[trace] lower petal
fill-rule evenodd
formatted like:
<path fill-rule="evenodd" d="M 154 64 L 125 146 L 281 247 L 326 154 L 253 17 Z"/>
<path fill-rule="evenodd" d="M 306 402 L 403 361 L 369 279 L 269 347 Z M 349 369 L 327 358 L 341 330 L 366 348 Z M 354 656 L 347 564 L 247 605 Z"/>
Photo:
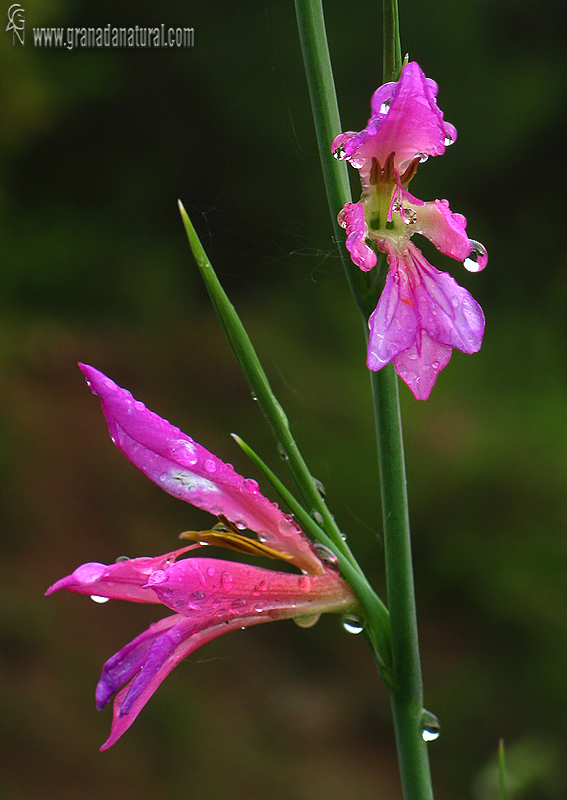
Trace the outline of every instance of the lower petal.
<path fill-rule="evenodd" d="M 376 308 L 369 320 L 370 330 L 367 363 L 369 369 L 377 371 L 396 356 L 410 347 L 414 341 L 417 334 L 419 321 L 414 294 L 413 281 L 405 268 L 402 257 L 398 256 L 399 260 L 390 271 L 387 277 L 385 286 Z M 389 254 L 390 264 L 393 257 Z"/>
<path fill-rule="evenodd" d="M 438 343 L 424 331 L 420 330 L 412 346 L 394 358 L 394 365 L 397 373 L 408 386 L 417 400 L 427 400 L 439 373 L 447 365 L 452 353 L 452 348 L 447 345 Z"/>

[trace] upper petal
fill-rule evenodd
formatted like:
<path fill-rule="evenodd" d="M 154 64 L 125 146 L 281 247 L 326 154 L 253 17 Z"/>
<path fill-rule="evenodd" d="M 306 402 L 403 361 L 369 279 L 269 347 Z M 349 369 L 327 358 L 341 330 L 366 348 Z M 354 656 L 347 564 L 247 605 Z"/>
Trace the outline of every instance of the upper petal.
<path fill-rule="evenodd" d="M 366 128 L 358 134 L 339 141 L 345 155 L 357 169 L 368 164 L 374 156 L 383 165 L 389 154 L 395 152 L 394 166 L 400 174 L 417 155 L 434 156 L 443 154 L 447 145 L 456 139 L 456 129 L 445 121 L 436 101 L 437 84 L 426 77 L 417 62 L 410 62 L 403 67 L 399 81 L 383 85 L 375 91 L 371 104 L 372 115 Z"/>
<path fill-rule="evenodd" d="M 225 463 L 171 424 L 146 408 L 143 403 L 135 400 L 129 392 L 119 387 L 102 373 L 90 366 L 79 364 L 93 393 L 99 395 L 111 437 L 118 449 L 148 477 L 171 494 L 213 514 L 223 514 L 240 529 L 248 528 L 254 531 L 260 540 L 272 544 L 274 548 L 292 557 L 293 563 L 309 572 L 323 572 L 323 567 L 310 542 L 294 521 L 260 493 L 257 483 L 236 473 L 231 465 Z"/>

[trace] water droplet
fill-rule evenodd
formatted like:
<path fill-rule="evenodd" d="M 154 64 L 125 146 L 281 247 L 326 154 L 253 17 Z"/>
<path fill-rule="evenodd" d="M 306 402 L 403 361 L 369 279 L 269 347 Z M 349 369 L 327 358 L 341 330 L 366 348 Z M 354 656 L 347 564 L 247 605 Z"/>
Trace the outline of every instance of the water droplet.
<path fill-rule="evenodd" d="M 311 511 L 311 515 L 316 522 L 320 525 L 323 525 L 324 521 L 324 519 L 322 515 L 319 511 L 315 510 Z"/>
<path fill-rule="evenodd" d="M 487 252 L 482 244 L 474 240 L 469 240 L 472 247 L 471 254 L 464 260 L 463 265 L 469 272 L 477 272 L 482 270 L 486 266 L 487 260 Z"/>
<path fill-rule="evenodd" d="M 429 156 L 427 154 L 423 153 L 417 153 L 415 157 L 419 159 L 419 163 L 424 163 L 428 160 Z"/>
<path fill-rule="evenodd" d="M 340 144 L 333 152 L 333 155 L 335 159 L 340 160 L 345 160 L 347 157 L 345 151 L 344 144 Z"/>
<path fill-rule="evenodd" d="M 198 451 L 194 444 L 185 440 L 178 440 L 171 445 L 171 452 L 172 456 L 177 458 L 181 464 L 185 466 L 188 464 L 192 466 L 198 463 Z"/>
<path fill-rule="evenodd" d="M 339 213 L 337 219 L 339 225 L 344 229 L 348 228 L 347 227 L 347 222 L 345 209 L 343 208 Z"/>
<path fill-rule="evenodd" d="M 335 553 L 328 547 L 321 543 L 317 542 L 313 545 L 315 550 L 323 562 L 328 566 L 334 569 L 339 569 L 339 561 Z"/>
<path fill-rule="evenodd" d="M 417 219 L 417 214 L 415 210 L 411 208 L 407 208 L 403 210 L 403 221 L 408 225 L 416 223 Z"/>
<path fill-rule="evenodd" d="M 135 401 L 133 405 L 135 410 L 141 412 L 145 410 L 146 408 L 144 403 L 140 401 Z"/>
<path fill-rule="evenodd" d="M 96 582 L 105 574 L 107 567 L 103 564 L 95 562 L 91 562 L 82 565 L 73 572 L 73 576 L 80 584 L 87 584 Z"/>
<path fill-rule="evenodd" d="M 233 583 L 233 578 L 231 574 L 225 571 L 221 575 L 221 585 L 224 590 L 228 592 L 232 589 Z"/>
<path fill-rule="evenodd" d="M 206 598 L 205 591 L 199 590 L 192 593 L 189 598 L 189 608 L 196 610 L 201 608 Z"/>
<path fill-rule="evenodd" d="M 169 577 L 168 573 L 164 570 L 156 570 L 149 575 L 147 583 L 149 585 L 158 585 L 163 583 L 167 581 Z"/>
<path fill-rule="evenodd" d="M 235 609 L 243 609 L 247 604 L 247 602 L 246 598 L 236 598 L 232 603 L 232 608 Z"/>
<path fill-rule="evenodd" d="M 309 592 L 311 587 L 311 579 L 307 575 L 303 575 L 298 578 L 298 585 L 300 589 L 304 592 Z"/>
<path fill-rule="evenodd" d="M 259 490 L 259 485 L 256 480 L 250 479 L 244 479 L 244 487 L 252 494 L 258 494 Z"/>
<path fill-rule="evenodd" d="M 262 579 L 258 585 L 258 586 L 261 592 L 263 592 L 267 591 L 268 587 L 268 585 L 266 581 Z"/>
<path fill-rule="evenodd" d="M 313 480 L 319 493 L 320 493 L 322 497 L 326 497 L 326 489 L 324 485 L 319 479 L 315 478 L 313 478 Z"/>
<path fill-rule="evenodd" d="M 288 460 L 288 456 L 284 448 L 281 444 L 278 444 L 277 447 L 278 453 L 281 459 L 284 460 Z"/>
<path fill-rule="evenodd" d="M 313 626 L 317 623 L 320 618 L 321 614 L 315 614 L 311 615 L 299 617 L 294 618 L 294 622 L 301 628 L 309 628 Z"/>
<path fill-rule="evenodd" d="M 258 398 L 254 392 L 252 392 L 251 395 L 252 400 L 254 401 L 258 401 Z"/>
<path fill-rule="evenodd" d="M 392 212 L 400 212 L 402 209 L 402 205 L 400 201 L 399 200 L 395 200 L 392 205 Z"/>
<path fill-rule="evenodd" d="M 131 560 L 128 556 L 120 556 L 116 558 L 115 563 L 119 563 Z"/>
<path fill-rule="evenodd" d="M 211 459 L 207 459 L 204 463 L 204 470 L 210 474 L 214 474 L 215 473 L 217 468 L 216 465 L 215 461 Z"/>
<path fill-rule="evenodd" d="M 344 629 L 349 633 L 354 634 L 358 634 L 362 632 L 364 628 L 364 623 L 362 619 L 356 615 L 352 614 L 345 614 L 342 618 L 342 624 Z"/>
<path fill-rule="evenodd" d="M 390 99 L 386 99 L 382 104 L 380 108 L 380 114 L 387 114 L 390 108 Z"/>
<path fill-rule="evenodd" d="M 447 147 L 453 144 L 454 143 L 454 139 L 448 134 L 445 135 L 444 143 L 446 147 Z"/>
<path fill-rule="evenodd" d="M 91 595 L 91 599 L 95 602 L 99 604 L 104 604 L 104 603 L 108 602 L 109 598 L 105 596 Z"/>
<path fill-rule="evenodd" d="M 440 362 L 438 361 L 433 361 L 431 365 L 432 369 L 436 371 L 438 371 L 440 367 Z"/>
<path fill-rule="evenodd" d="M 425 709 L 424 708 L 421 721 L 422 729 L 422 737 L 425 742 L 433 741 L 439 737 L 440 733 L 440 724 L 438 718 L 431 712 Z"/>
<path fill-rule="evenodd" d="M 207 570 L 207 573 L 209 577 L 213 577 L 215 573 L 215 571 L 214 567 L 210 566 Z"/>

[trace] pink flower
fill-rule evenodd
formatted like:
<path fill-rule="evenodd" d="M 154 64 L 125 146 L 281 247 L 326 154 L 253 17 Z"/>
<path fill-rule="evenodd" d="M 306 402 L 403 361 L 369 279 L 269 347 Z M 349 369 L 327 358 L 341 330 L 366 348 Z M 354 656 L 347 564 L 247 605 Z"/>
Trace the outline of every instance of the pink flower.
<path fill-rule="evenodd" d="M 294 521 L 260 493 L 255 481 L 244 479 L 225 463 L 140 403 L 96 369 L 80 365 L 94 394 L 99 394 L 113 442 L 140 470 L 170 493 L 221 517 L 223 525 L 212 530 L 186 535 L 198 542 L 163 556 L 119 561 L 110 565 L 86 563 L 48 589 L 47 594 L 63 589 L 93 596 L 162 604 L 176 613 L 155 623 L 106 662 L 96 692 L 97 708 L 103 708 L 115 694 L 112 733 L 101 749 L 108 749 L 127 730 L 163 680 L 179 662 L 202 645 L 228 631 L 273 620 L 292 618 L 317 618 L 321 613 L 354 610 L 358 603 L 350 587 L 340 577 L 336 565 L 308 539 Z M 237 562 L 201 557 L 177 558 L 210 542 L 249 553 L 281 558 L 300 568 L 301 574 L 275 571 Z M 258 541 L 238 533 L 248 527 L 258 535 Z"/>
<path fill-rule="evenodd" d="M 336 158 L 348 160 L 360 173 L 363 194 L 359 203 L 347 203 L 337 218 L 347 234 L 346 246 L 354 263 L 366 272 L 377 264 L 376 251 L 386 253 L 389 269 L 384 290 L 369 322 L 370 331 L 367 364 L 371 370 L 377 371 L 390 361 L 417 399 L 427 399 L 439 372 L 448 362 L 454 347 L 468 353 L 479 351 L 484 330 L 484 317 L 480 307 L 468 292 L 451 277 L 431 266 L 410 239 L 415 232 L 424 235 L 443 253 L 463 262 L 468 270 L 475 272 L 484 268 L 487 262 L 486 249 L 466 235 L 466 220 L 461 214 L 452 213 L 446 200 L 422 201 L 410 194 L 406 188 L 419 167 L 430 156 L 441 155 L 456 138 L 456 129 L 445 121 L 436 103 L 437 85 L 424 75 L 417 63 L 411 62 L 403 67 L 399 81 L 385 84 L 377 89 L 371 100 L 371 117 L 366 128 L 360 132 L 344 132 L 333 140 L 332 151 Z"/>

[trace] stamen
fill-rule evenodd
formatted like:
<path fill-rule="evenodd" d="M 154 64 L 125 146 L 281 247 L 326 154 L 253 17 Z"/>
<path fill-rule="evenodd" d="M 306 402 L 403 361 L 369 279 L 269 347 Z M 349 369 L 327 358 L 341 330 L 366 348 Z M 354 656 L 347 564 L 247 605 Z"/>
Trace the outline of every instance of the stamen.
<path fill-rule="evenodd" d="M 400 177 L 400 181 L 402 185 L 408 185 L 417 172 L 417 168 L 420 162 L 420 157 L 415 157 Z"/>
<path fill-rule="evenodd" d="M 370 170 L 369 181 L 372 186 L 378 183 L 380 179 L 382 170 L 381 169 L 380 164 L 377 158 L 373 157 L 372 160 L 372 165 Z"/>
<path fill-rule="evenodd" d="M 393 182 L 394 174 L 395 174 L 394 163 L 395 152 L 391 152 L 386 160 L 385 165 L 383 171 L 383 181 L 388 184 Z"/>

